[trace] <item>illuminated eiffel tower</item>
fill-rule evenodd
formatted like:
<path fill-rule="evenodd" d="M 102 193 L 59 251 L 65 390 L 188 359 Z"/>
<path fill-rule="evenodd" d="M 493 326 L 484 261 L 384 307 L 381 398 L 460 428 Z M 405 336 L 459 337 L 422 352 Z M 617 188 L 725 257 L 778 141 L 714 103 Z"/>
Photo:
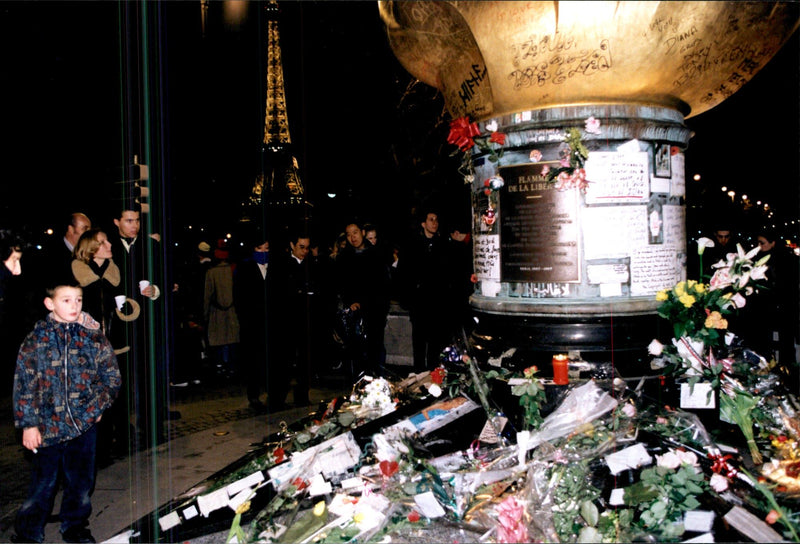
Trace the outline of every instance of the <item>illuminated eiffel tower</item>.
<path fill-rule="evenodd" d="M 257 177 L 248 200 L 248 204 L 260 206 L 267 217 L 274 221 L 285 214 L 278 213 L 279 209 L 289 210 L 304 206 L 305 201 L 304 189 L 299 176 L 297 160 L 292 152 L 288 120 L 279 27 L 279 10 L 277 2 L 271 1 L 264 5 L 266 29 L 267 66 L 266 73 L 266 101 L 263 142 L 261 151 L 262 161 L 262 171 Z"/>

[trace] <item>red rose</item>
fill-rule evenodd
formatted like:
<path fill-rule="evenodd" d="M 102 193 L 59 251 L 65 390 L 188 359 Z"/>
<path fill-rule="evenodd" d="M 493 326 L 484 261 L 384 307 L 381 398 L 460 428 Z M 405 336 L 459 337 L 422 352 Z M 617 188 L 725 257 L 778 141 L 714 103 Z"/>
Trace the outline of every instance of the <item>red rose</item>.
<path fill-rule="evenodd" d="M 490 187 L 490 179 L 488 179 L 484 181 L 484 186 L 486 187 Z"/>
<path fill-rule="evenodd" d="M 439 367 L 431 372 L 431 376 L 432 382 L 438 385 L 442 385 L 446 373 L 445 368 Z"/>
<path fill-rule="evenodd" d="M 476 274 L 471 274 L 470 279 L 471 283 L 475 284 L 478 282 L 478 278 Z"/>
<path fill-rule="evenodd" d="M 492 192 L 490 188 L 486 188 L 485 190 L 484 188 L 484 194 L 488 196 L 491 195 L 491 191 Z"/>
<path fill-rule="evenodd" d="M 679 147 L 675 146 L 671 146 L 670 151 L 670 155 L 672 156 L 677 155 L 680 151 Z"/>
<path fill-rule="evenodd" d="M 501 146 L 505 144 L 506 134 L 499 132 L 493 132 L 490 137 L 489 141 L 493 143 L 497 143 Z"/>
<path fill-rule="evenodd" d="M 408 514 L 407 518 L 409 522 L 415 523 L 419 521 L 420 519 L 420 515 L 417 511 L 413 510 Z"/>
<path fill-rule="evenodd" d="M 285 452 L 283 448 L 279 447 L 273 451 L 273 456 L 275 460 L 275 464 L 280 463 L 284 460 L 285 454 Z"/>

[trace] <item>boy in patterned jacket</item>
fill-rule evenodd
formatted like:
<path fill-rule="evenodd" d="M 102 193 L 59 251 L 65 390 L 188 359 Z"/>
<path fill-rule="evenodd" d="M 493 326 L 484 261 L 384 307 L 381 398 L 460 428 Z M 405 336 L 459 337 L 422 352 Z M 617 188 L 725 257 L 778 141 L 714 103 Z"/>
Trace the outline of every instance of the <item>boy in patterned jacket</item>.
<path fill-rule="evenodd" d="M 76 286 L 60 285 L 48 291 L 43 303 L 50 312 L 46 319 L 38 322 L 22 343 L 17 359 L 13 395 L 15 427 L 22 429 L 22 445 L 34 453 L 29 497 L 19 510 L 15 522 L 14 542 L 41 542 L 44 538 L 44 526 L 51 511 L 59 477 L 59 469 L 63 470 L 63 495 L 60 513 L 61 531 L 64 542 L 96 542 L 88 528 L 88 520 L 91 513 L 90 493 L 94 485 L 97 424 L 118 393 L 121 379 L 113 349 L 93 318 L 82 311 L 82 290 Z"/>

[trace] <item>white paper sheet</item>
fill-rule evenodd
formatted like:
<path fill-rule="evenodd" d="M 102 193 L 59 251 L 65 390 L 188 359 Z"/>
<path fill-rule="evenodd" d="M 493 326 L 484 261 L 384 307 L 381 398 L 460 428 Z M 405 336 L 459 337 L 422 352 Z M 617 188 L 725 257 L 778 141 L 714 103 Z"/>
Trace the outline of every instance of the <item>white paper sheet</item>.
<path fill-rule="evenodd" d="M 421 494 L 415 495 L 414 499 L 421 514 L 431 519 L 433 519 L 444 516 L 445 512 L 434 496 L 432 490 Z"/>
<path fill-rule="evenodd" d="M 642 443 L 637 444 L 605 456 L 605 460 L 612 475 L 616 475 L 625 470 L 632 469 L 651 464 L 653 460 Z"/>

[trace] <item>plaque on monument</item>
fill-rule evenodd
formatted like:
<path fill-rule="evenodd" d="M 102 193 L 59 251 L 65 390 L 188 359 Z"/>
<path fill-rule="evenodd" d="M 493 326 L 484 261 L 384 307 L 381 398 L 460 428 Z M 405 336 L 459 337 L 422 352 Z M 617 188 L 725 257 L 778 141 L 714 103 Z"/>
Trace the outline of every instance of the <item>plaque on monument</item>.
<path fill-rule="evenodd" d="M 502 211 L 501 224 L 501 281 L 524 282 L 580 282 L 579 227 L 577 219 L 578 201 L 578 192 L 575 188 L 558 192 L 542 173 L 543 163 L 503 167 L 499 170 L 505 182 L 505 190 L 501 191 L 500 207 Z"/>

